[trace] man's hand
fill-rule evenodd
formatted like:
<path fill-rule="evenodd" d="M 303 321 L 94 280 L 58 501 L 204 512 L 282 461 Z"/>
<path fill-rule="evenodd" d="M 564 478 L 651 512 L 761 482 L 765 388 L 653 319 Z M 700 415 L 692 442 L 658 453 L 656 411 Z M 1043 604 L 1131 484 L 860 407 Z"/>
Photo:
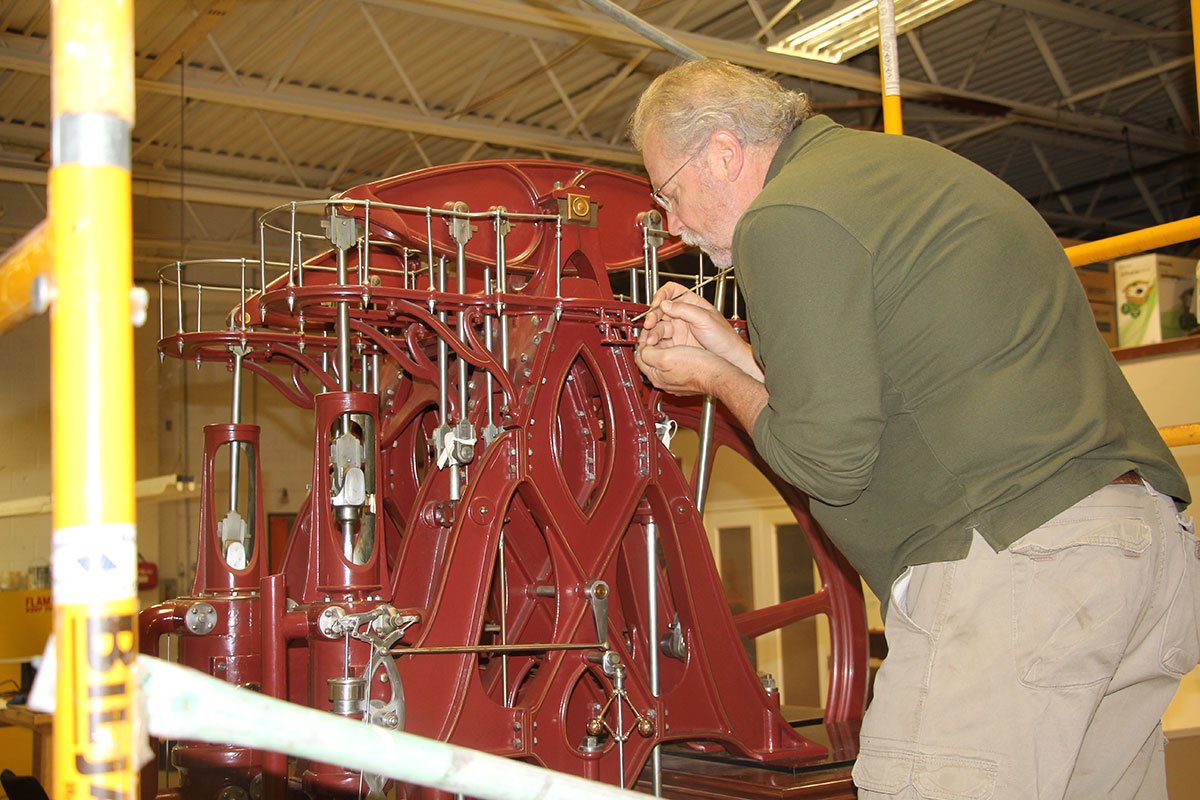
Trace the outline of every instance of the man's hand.
<path fill-rule="evenodd" d="M 639 348 L 635 352 L 635 360 L 639 368 L 655 387 L 676 395 L 709 394 L 714 384 L 722 372 L 727 370 L 740 371 L 728 361 L 699 346 L 666 344 Z"/>
<path fill-rule="evenodd" d="M 727 407 L 745 430 L 752 431 L 756 419 L 770 399 L 762 379 L 749 374 L 733 363 L 701 347 L 684 345 L 640 347 L 635 352 L 635 359 L 639 368 L 657 388 L 676 395 L 705 394 L 713 396 Z"/>
<path fill-rule="evenodd" d="M 715 308 L 701 297 L 676 283 L 670 282 L 660 288 L 653 298 L 650 311 L 646 314 L 637 349 L 639 368 L 648 362 L 643 356 L 649 348 L 663 349 L 681 347 L 698 348 L 728 362 L 757 380 L 762 382 L 763 376 L 754 359 L 749 346 Z M 674 364 L 655 363 L 653 356 L 650 361 L 661 375 L 664 367 L 677 374 L 689 364 L 682 355 Z M 703 362 L 695 362 L 695 369 L 703 368 Z M 658 386 L 654 376 L 647 372 L 648 377 Z M 678 380 L 671 383 L 682 385 Z"/>

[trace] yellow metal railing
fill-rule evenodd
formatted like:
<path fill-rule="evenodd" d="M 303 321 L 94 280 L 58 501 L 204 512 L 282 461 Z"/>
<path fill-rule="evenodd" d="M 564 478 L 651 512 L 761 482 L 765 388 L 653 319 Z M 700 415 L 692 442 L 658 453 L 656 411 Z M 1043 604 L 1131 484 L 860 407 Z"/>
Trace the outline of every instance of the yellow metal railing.
<path fill-rule="evenodd" d="M 44 220 L 28 233 L 9 250 L 0 261 L 0 333 L 5 333 L 35 314 L 45 310 L 45 293 L 49 284 L 47 272 L 51 269 L 52 248 L 48 225 Z M 36 298 L 35 287 L 41 287 L 43 297 Z"/>
<path fill-rule="evenodd" d="M 1200 238 L 1200 215 L 1104 239 L 1064 248 L 1069 258 L 1075 267 L 1115 258 Z"/>
<path fill-rule="evenodd" d="M 1200 444 L 1200 423 L 1178 425 L 1162 427 L 1158 429 L 1166 444 L 1170 447 L 1177 447 L 1196 444 Z"/>

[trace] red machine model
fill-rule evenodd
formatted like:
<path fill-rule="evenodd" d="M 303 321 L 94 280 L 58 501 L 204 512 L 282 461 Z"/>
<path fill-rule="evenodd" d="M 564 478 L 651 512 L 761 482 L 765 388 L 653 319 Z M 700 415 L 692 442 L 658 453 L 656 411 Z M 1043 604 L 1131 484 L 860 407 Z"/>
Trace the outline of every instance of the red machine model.
<path fill-rule="evenodd" d="M 441 166 L 355 188 L 327 202 L 290 205 L 264 217 L 262 235 L 286 242 L 287 262 L 242 261 L 239 299 L 224 330 L 186 332 L 180 300 L 177 333 L 159 341 L 167 356 L 230 363 L 234 372 L 234 423 L 207 428 L 198 567 L 193 593 L 142 612 L 142 641 L 154 649 L 161 632 L 180 632 L 182 662 L 224 679 L 320 709 L 626 786 L 634 784 L 659 743 L 685 741 L 759 760 L 817 758 L 825 752 L 786 723 L 746 657 L 738 636 L 756 636 L 819 612 L 829 616 L 834 660 L 825 719 L 836 722 L 862 716 L 866 678 L 865 620 L 858 578 L 811 519 L 803 496 L 765 470 L 746 438 L 726 421 L 649 388 L 632 362 L 638 315 L 657 280 L 657 261 L 683 248 L 668 240 L 643 180 L 607 169 L 529 160 Z M 765 471 L 790 505 L 810 542 L 823 586 L 812 596 L 731 618 L 697 508 L 711 458 L 685 477 L 662 439 L 671 422 L 700 431 L 702 453 L 729 446 Z M 237 419 L 242 369 L 263 377 L 291 401 L 316 412 L 312 487 L 291 533 L 279 574 L 267 575 L 258 473 L 258 428 Z M 383 796 L 383 781 L 329 764 L 299 763 L 290 784 L 284 756 L 184 742 L 172 757 L 184 770 L 182 797 L 231 800 L 244 796 Z M 309 205 L 326 213 L 322 234 L 303 230 Z M 633 300 L 615 300 L 609 275 L 628 278 Z M 178 266 L 166 279 L 181 293 L 189 283 Z M 406 786 L 407 797 L 441 794 Z M 303 258 L 319 237 L 318 256 Z M 144 796 L 154 796 L 151 768 Z"/>

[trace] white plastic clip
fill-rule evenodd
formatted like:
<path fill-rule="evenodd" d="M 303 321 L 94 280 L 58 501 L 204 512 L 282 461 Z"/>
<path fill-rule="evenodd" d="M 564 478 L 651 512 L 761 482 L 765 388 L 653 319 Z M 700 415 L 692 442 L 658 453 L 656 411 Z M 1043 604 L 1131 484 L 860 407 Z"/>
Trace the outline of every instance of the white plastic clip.
<path fill-rule="evenodd" d="M 450 462 L 454 456 L 455 448 L 455 444 L 474 445 L 477 441 L 477 437 L 473 436 L 469 439 L 461 438 L 456 437 L 453 429 L 446 432 L 443 438 L 443 446 L 438 456 L 437 465 L 438 469 L 444 469 Z"/>
<path fill-rule="evenodd" d="M 678 428 L 677 422 L 673 419 L 669 418 L 656 423 L 656 434 L 665 446 L 669 449 L 672 441 L 677 432 Z"/>

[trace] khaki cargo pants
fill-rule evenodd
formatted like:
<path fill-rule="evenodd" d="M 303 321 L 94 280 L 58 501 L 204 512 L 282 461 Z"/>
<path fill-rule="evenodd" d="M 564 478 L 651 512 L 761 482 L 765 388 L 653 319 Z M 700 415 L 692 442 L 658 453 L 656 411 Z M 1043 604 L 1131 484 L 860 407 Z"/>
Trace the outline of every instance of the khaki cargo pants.
<path fill-rule="evenodd" d="M 977 533 L 966 559 L 909 568 L 894 585 L 885 626 L 889 652 L 876 678 L 875 698 L 863 722 L 860 753 L 853 775 L 862 799 L 1026 800 L 1166 797 L 1161 718 L 1183 675 L 1200 661 L 1200 547 L 1189 520 L 1176 512 L 1172 500 L 1140 485 L 1110 485 L 1091 495 L 1000 553 L 995 553 Z"/>

